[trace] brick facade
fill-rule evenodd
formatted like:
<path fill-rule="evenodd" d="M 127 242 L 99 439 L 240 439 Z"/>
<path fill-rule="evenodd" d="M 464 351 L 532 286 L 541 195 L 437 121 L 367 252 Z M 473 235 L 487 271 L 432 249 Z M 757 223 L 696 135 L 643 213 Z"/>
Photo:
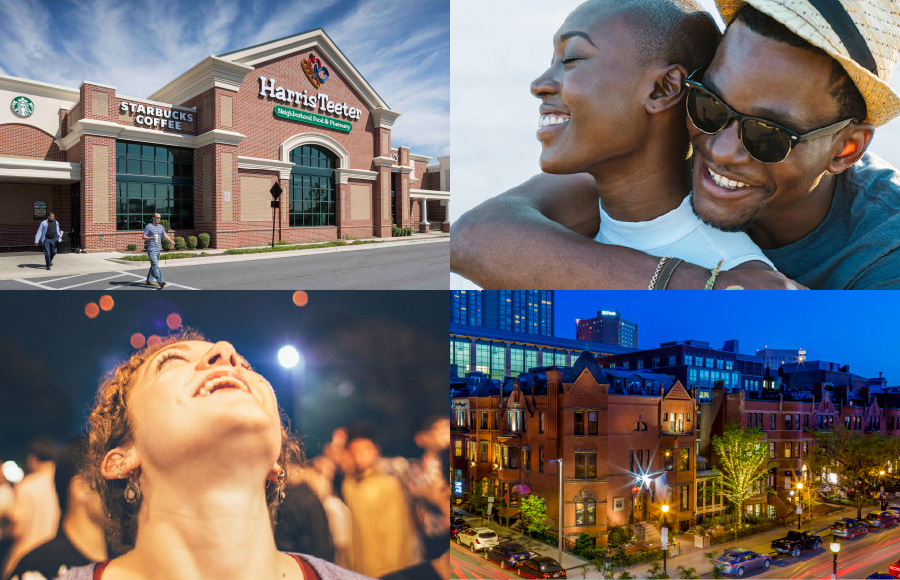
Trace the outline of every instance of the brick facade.
<path fill-rule="evenodd" d="M 142 245 L 141 231 L 116 231 L 116 141 L 130 141 L 193 149 L 194 229 L 175 231 L 177 237 L 209 233 L 211 248 L 227 248 L 264 245 L 272 241 L 273 222 L 268 199 L 261 199 L 263 180 L 280 183 L 282 211 L 276 213 L 275 238 L 289 242 L 317 242 L 352 237 L 390 237 L 392 223 L 404 227 L 418 227 L 422 204 L 410 198 L 410 187 L 420 187 L 429 174 L 420 156 L 413 160 L 407 147 L 398 147 L 392 156 L 391 125 L 395 116 L 319 30 L 298 35 L 298 48 L 251 65 L 242 62 L 266 51 L 260 46 L 215 58 L 214 62 L 237 67 L 229 74 L 244 74 L 238 85 L 218 81 L 202 92 L 189 97 L 191 83 L 202 86 L 205 72 L 187 72 L 160 92 L 165 95 L 186 95 L 170 103 L 120 97 L 114 88 L 83 82 L 72 106 L 58 110 L 59 128 L 56 136 L 26 124 L 0 124 L 0 155 L 81 164 L 80 199 L 76 205 L 82 226 L 81 247 L 88 251 L 123 250 L 130 244 Z M 290 150 L 306 144 L 327 148 L 336 158 L 334 180 L 335 226 L 290 227 L 290 181 L 287 177 Z M 357 119 L 260 94 L 262 76 L 288 91 L 327 96 L 329 101 L 362 111 Z M 288 120 L 274 115 L 276 105 L 350 122 L 350 132 Z M 300 64 L 313 53 L 330 72 L 327 80 L 315 89 Z M 26 240 L 23 231 L 33 229 L 31 224 L 0 224 L 0 245 Z M 58 186 L 65 191 L 54 196 L 53 205 L 72 207 L 68 186 Z M 429 220 L 445 219 L 447 213 L 437 204 L 429 204 Z M 254 185 L 246 198 L 242 195 L 242 182 Z M 392 188 L 396 195 L 396 221 L 392 213 Z M 152 111 L 143 118 L 138 106 Z M 18 195 L 30 195 L 21 187 L 15 190 Z M 411 174 L 420 184 L 410 185 Z M 159 119 L 159 127 L 146 120 Z M 72 227 L 61 218 L 64 229 Z M 8 187 L 0 192 L 13 195 Z M 178 88 L 165 92 L 170 85 Z"/>

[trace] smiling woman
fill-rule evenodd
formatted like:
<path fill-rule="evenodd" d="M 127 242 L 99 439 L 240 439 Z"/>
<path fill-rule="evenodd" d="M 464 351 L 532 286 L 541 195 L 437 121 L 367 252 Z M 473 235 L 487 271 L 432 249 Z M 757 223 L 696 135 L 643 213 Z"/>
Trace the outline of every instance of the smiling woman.
<path fill-rule="evenodd" d="M 278 552 L 273 533 L 276 510 L 283 496 L 285 472 L 302 454 L 298 443 L 285 428 L 272 386 L 227 342 L 210 343 L 194 331 L 186 331 L 140 351 L 113 371 L 100 387 L 89 421 L 89 448 L 86 475 L 101 495 L 109 526 L 108 535 L 113 546 L 122 556 L 110 561 L 68 571 L 63 580 L 169 577 L 214 578 L 360 579 L 365 578 L 313 557 Z"/>

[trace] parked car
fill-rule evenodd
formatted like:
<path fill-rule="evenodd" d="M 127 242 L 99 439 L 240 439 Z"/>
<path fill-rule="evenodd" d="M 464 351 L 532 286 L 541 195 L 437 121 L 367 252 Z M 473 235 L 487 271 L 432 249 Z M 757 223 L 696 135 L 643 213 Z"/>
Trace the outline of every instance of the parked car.
<path fill-rule="evenodd" d="M 841 518 L 832 525 L 832 535 L 836 537 L 847 538 L 852 538 L 867 533 L 868 529 L 867 523 L 863 520 L 852 518 Z"/>
<path fill-rule="evenodd" d="M 566 571 L 557 561 L 552 558 L 543 556 L 538 556 L 524 561 L 517 567 L 517 573 L 520 577 L 527 578 L 543 579 L 554 578 L 566 578 Z"/>
<path fill-rule="evenodd" d="M 714 561 L 714 566 L 725 574 L 731 574 L 739 577 L 743 577 L 745 573 L 751 570 L 759 568 L 768 569 L 770 565 L 770 556 L 766 554 L 762 554 L 749 550 L 737 548 L 726 549 L 726 551 Z"/>
<path fill-rule="evenodd" d="M 822 543 L 821 537 L 808 531 L 789 531 L 786 537 L 774 540 L 771 544 L 771 548 L 779 553 L 790 554 L 797 559 L 800 555 L 801 551 L 809 549 L 817 550 L 821 547 Z"/>
<path fill-rule="evenodd" d="M 887 510 L 892 512 L 899 517 L 900 517 L 900 506 L 895 505 L 891 505 L 886 508 Z"/>
<path fill-rule="evenodd" d="M 475 527 L 461 530 L 458 534 L 456 538 L 457 543 L 462 546 L 467 546 L 473 553 L 482 550 L 498 545 L 498 536 L 491 528 L 485 527 Z"/>
<path fill-rule="evenodd" d="M 890 574 L 881 573 L 875 573 L 867 576 L 866 580 L 892 580 L 896 578 L 896 577 Z"/>
<path fill-rule="evenodd" d="M 890 511 L 878 511 L 874 512 L 870 512 L 866 517 L 867 526 L 874 528 L 883 528 L 896 523 L 897 521 L 897 515 Z"/>
<path fill-rule="evenodd" d="M 895 578 L 900 578 L 900 560 L 889 565 L 888 569 L 888 573 Z"/>
<path fill-rule="evenodd" d="M 512 542 L 505 542 L 484 551 L 484 558 L 499 564 L 501 569 L 509 568 L 516 569 L 519 565 L 530 557 L 532 553 L 520 544 Z"/>
<path fill-rule="evenodd" d="M 450 524 L 451 538 L 455 539 L 460 531 L 464 529 L 473 527 L 464 519 L 459 517 L 452 516 Z"/>

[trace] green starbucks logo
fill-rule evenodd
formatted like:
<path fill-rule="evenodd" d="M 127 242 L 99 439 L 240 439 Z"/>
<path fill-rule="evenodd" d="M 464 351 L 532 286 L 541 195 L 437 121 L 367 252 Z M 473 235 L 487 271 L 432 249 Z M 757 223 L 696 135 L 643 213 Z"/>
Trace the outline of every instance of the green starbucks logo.
<path fill-rule="evenodd" d="M 11 103 L 11 109 L 13 113 L 21 117 L 28 117 L 32 115 L 34 109 L 34 105 L 32 101 L 26 97 L 22 96 L 18 96 L 13 99 Z"/>

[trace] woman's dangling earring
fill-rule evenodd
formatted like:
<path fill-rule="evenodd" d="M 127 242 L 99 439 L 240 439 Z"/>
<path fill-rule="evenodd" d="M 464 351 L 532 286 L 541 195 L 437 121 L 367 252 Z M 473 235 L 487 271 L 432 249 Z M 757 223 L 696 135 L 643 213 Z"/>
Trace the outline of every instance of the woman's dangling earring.
<path fill-rule="evenodd" d="M 139 487 L 134 480 L 130 478 L 127 483 L 124 492 L 124 496 L 127 503 L 134 505 L 140 502 L 142 498 L 142 493 Z"/>
<path fill-rule="evenodd" d="M 284 469 L 280 465 L 276 463 L 275 465 L 276 487 L 280 499 L 284 499 L 286 495 L 284 491 L 285 479 L 286 474 Z"/>

